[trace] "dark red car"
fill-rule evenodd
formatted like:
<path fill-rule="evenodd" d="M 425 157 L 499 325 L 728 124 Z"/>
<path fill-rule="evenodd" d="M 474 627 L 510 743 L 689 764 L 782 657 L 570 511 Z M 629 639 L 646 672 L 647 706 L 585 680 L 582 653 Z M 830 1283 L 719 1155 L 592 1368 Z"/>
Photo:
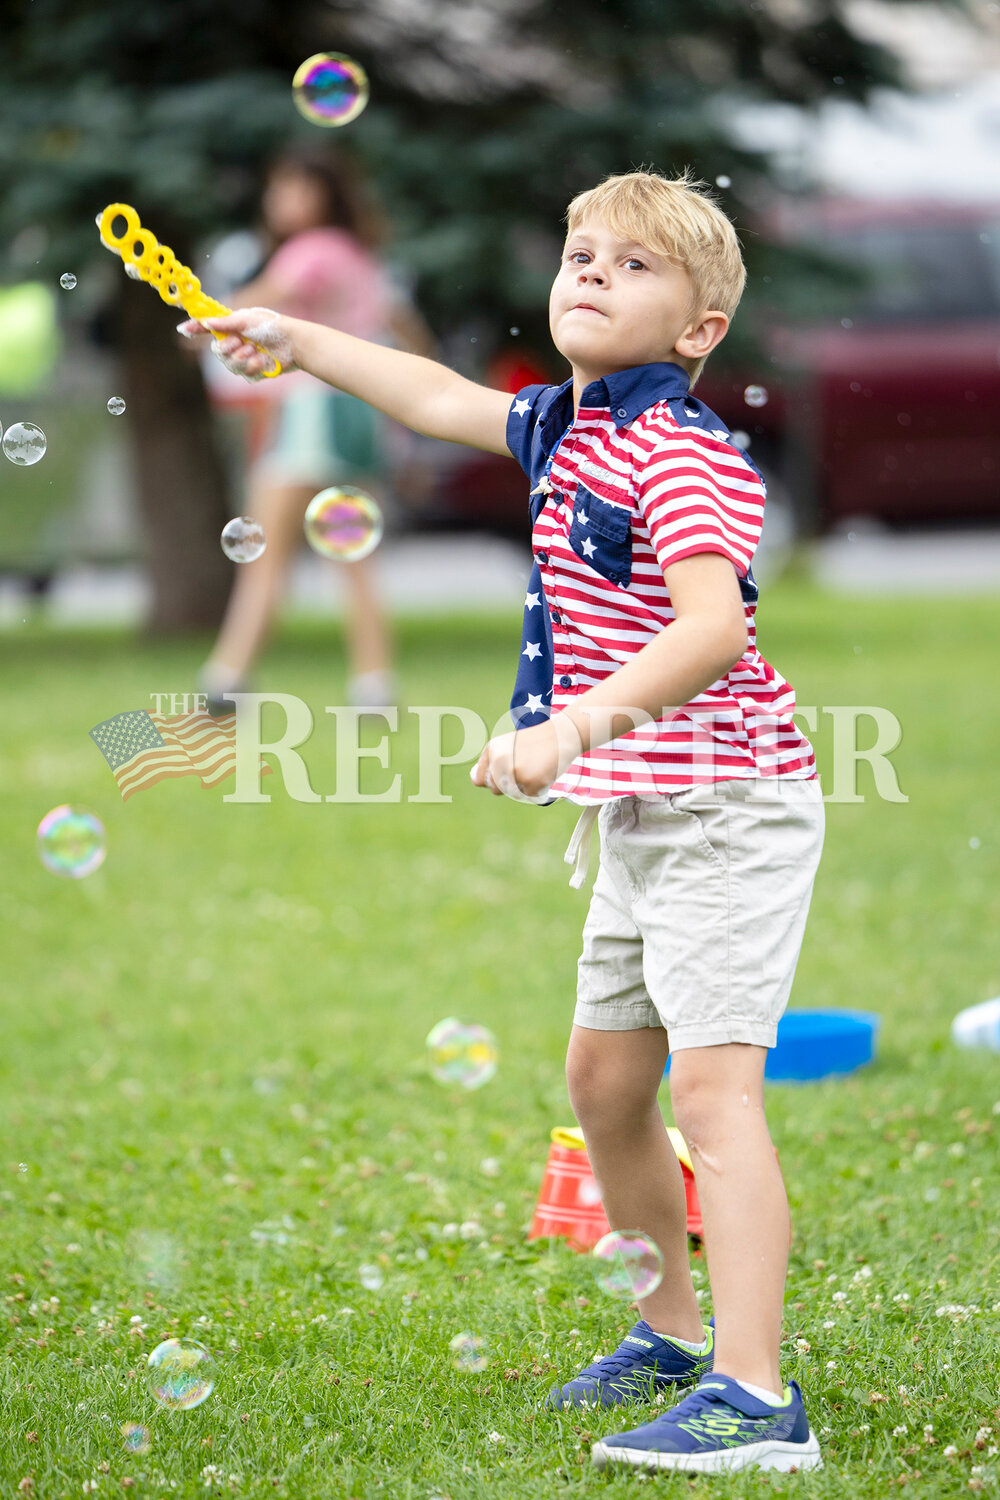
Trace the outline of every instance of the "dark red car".
<path fill-rule="evenodd" d="M 865 290 L 845 293 L 837 314 L 793 323 L 784 313 L 779 287 L 772 320 L 758 328 L 763 358 L 751 368 L 725 375 L 710 359 L 696 391 L 748 444 L 750 452 L 767 477 L 773 511 L 782 508 L 800 533 L 823 533 L 847 518 L 866 514 L 900 526 L 1000 519 L 1000 206 L 804 198 L 782 204 L 758 228 L 768 239 L 815 246 L 865 273 Z M 520 537 L 528 535 L 523 475 L 512 459 L 432 445 L 423 502 L 410 508 L 409 525 L 482 528 Z M 511 390 L 546 373 L 525 367 L 496 382 Z M 754 384 L 768 393 L 764 405 L 748 405 L 743 392 Z"/>
<path fill-rule="evenodd" d="M 891 525 L 1000 520 L 1000 205 L 828 200 L 800 200 L 783 206 L 766 229 L 777 238 L 819 246 L 868 272 L 867 288 L 846 297 L 841 318 L 776 324 L 763 335 L 772 362 L 721 381 L 709 364 L 696 390 L 731 426 L 749 432 L 751 453 L 787 495 L 803 530 L 825 531 L 848 516 L 871 515 Z M 752 382 L 769 390 L 765 406 L 749 408 L 742 392 Z"/>

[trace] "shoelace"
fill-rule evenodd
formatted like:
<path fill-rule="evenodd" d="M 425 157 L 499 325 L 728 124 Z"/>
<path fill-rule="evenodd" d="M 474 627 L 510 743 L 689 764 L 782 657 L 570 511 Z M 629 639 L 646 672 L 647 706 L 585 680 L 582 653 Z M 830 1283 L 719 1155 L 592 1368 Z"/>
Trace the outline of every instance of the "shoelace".
<path fill-rule="evenodd" d="M 644 1361 L 650 1357 L 647 1351 L 619 1349 L 611 1355 L 604 1357 L 581 1372 L 581 1375 L 603 1377 L 620 1374 L 624 1370 Z"/>

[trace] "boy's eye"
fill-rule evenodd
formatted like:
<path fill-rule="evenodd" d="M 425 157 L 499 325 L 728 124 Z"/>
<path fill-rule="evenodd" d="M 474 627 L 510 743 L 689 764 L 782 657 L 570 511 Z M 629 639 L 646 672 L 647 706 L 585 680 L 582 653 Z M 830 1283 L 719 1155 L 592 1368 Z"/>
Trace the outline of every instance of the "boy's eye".
<path fill-rule="evenodd" d="M 588 253 L 579 249 L 578 251 L 570 252 L 567 258 L 570 262 L 575 262 L 581 257 L 589 259 Z"/>
<path fill-rule="evenodd" d="M 625 264 L 630 268 L 644 269 L 645 267 L 644 263 L 636 257 L 629 257 Z"/>

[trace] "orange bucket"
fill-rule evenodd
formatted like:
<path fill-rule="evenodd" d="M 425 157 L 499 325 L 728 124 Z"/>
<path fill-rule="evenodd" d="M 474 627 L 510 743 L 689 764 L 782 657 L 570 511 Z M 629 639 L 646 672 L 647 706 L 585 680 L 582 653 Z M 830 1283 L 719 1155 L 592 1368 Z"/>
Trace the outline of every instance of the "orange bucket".
<path fill-rule="evenodd" d="M 545 1237 L 565 1237 L 576 1250 L 589 1251 L 610 1229 L 586 1151 L 582 1131 L 577 1127 L 558 1127 L 552 1130 L 548 1161 L 528 1237 L 529 1241 Z M 690 1156 L 681 1133 L 671 1126 L 668 1134 L 681 1165 L 686 1196 L 688 1234 L 701 1238 L 702 1221 Z"/>

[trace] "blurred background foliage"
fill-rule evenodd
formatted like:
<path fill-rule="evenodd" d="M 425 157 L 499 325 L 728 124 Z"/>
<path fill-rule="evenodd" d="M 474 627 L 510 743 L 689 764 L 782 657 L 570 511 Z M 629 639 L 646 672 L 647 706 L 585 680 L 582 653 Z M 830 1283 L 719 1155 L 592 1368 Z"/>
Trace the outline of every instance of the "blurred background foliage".
<path fill-rule="evenodd" d="M 570 196 L 609 173 L 644 165 L 669 173 L 689 165 L 716 189 L 744 240 L 750 280 L 743 312 L 717 358 L 722 364 L 752 357 L 770 283 L 779 281 L 783 310 L 829 306 L 851 276 L 818 251 L 770 244 L 757 226 L 777 183 L 766 156 L 736 147 L 730 133 L 731 109 L 741 101 L 781 101 L 810 107 L 833 95 L 862 100 L 875 86 L 904 86 L 895 56 L 853 34 L 843 0 L 413 0 L 174 0 L 138 5 L 121 0 L 7 0 L 0 70 L 0 275 L 5 282 L 53 281 L 68 267 L 105 287 L 104 327 L 120 352 L 136 465 L 137 496 L 156 595 L 152 629 L 211 625 L 222 610 L 230 575 L 214 539 L 231 506 L 198 372 L 177 349 L 172 317 L 145 288 L 128 282 L 96 237 L 94 215 L 111 200 L 132 202 L 146 225 L 187 261 L 209 236 L 254 222 L 263 160 L 276 148 L 318 131 L 293 108 L 290 81 L 299 62 L 316 51 L 345 51 L 359 60 L 371 76 L 371 103 L 349 129 L 329 132 L 367 168 L 392 226 L 391 258 L 438 335 L 475 325 L 477 353 L 466 372 L 476 377 L 511 324 L 520 328 L 525 348 L 548 352 L 546 297 L 560 243 L 561 218 Z"/>

